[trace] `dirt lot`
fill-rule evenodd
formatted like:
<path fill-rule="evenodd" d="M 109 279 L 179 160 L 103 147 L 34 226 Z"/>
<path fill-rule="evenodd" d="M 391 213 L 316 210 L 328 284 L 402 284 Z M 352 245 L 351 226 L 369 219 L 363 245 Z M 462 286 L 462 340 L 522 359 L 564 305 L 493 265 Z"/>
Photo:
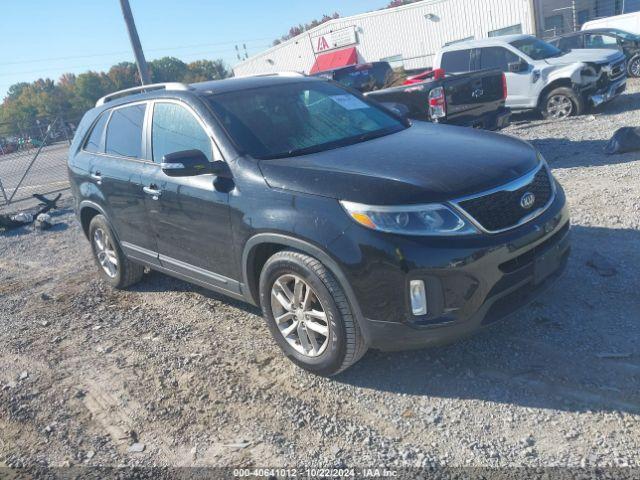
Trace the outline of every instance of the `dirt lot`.
<path fill-rule="evenodd" d="M 546 296 L 504 323 L 472 339 L 439 349 L 393 354 L 371 352 L 353 368 L 333 379 L 314 378 L 283 359 L 256 310 L 154 272 L 140 284 L 128 292 L 111 291 L 98 279 L 88 246 L 70 210 L 59 212 L 53 231 L 36 232 L 29 228 L 0 236 L 0 421 L 0 465 L 19 465 L 326 466 L 640 466 L 640 218 L 640 152 L 608 157 L 601 150 L 616 128 L 640 124 L 640 83 L 634 81 L 628 93 L 589 116 L 551 123 L 520 115 L 506 133 L 530 140 L 543 152 L 567 192 L 573 212 L 573 253 L 567 273 Z"/>

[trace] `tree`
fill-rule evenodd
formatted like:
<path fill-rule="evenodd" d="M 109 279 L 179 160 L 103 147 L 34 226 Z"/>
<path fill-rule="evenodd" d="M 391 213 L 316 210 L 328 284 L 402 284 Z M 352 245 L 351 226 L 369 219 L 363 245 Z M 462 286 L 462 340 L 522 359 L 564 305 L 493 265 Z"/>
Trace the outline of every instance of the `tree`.
<path fill-rule="evenodd" d="M 72 102 L 74 114 L 78 114 L 92 108 L 97 100 L 108 93 L 116 90 L 108 76 L 102 72 L 101 73 L 90 71 L 77 76 Z"/>
<path fill-rule="evenodd" d="M 290 28 L 287 34 L 278 39 L 274 40 L 273 45 L 277 45 L 285 41 L 295 37 L 307 31 L 325 23 L 331 20 L 340 18 L 340 14 L 336 12 L 331 15 L 324 14 L 322 18 L 318 20 L 316 19 L 306 24 L 301 24 Z"/>
<path fill-rule="evenodd" d="M 149 65 L 151 72 L 152 81 L 155 83 L 162 82 L 179 82 L 186 76 L 188 69 L 186 64 L 182 61 L 173 57 L 165 57 L 152 61 Z"/>
<path fill-rule="evenodd" d="M 192 62 L 187 65 L 188 72 L 182 80 L 189 83 L 204 81 L 223 79 L 231 76 L 231 72 L 227 68 L 222 60 L 216 60 L 212 61 L 208 60 L 197 60 L 199 61 Z"/>
<path fill-rule="evenodd" d="M 78 75 L 68 73 L 61 76 L 57 83 L 50 79 L 39 79 L 32 83 L 20 82 L 9 87 L 6 96 L 0 105 L 0 136 L 20 135 L 25 136 L 34 135 L 33 127 L 39 120 L 44 125 L 60 115 L 68 122 L 77 123 L 86 110 L 92 108 L 100 97 L 115 91 L 132 87 L 140 84 L 136 66 L 130 62 L 122 62 L 113 66 L 106 72 L 89 71 Z M 154 81 L 159 82 L 194 82 L 226 78 L 232 74 L 222 60 L 199 60 L 187 64 L 177 58 L 165 57 L 154 61 L 150 64 Z"/>
<path fill-rule="evenodd" d="M 410 4 L 421 0 L 393 0 L 384 8 L 388 9 L 389 8 L 393 8 L 401 6 Z"/>
<path fill-rule="evenodd" d="M 8 90 L 6 99 L 4 100 L 13 100 L 18 98 L 24 89 L 30 86 L 30 84 L 26 82 L 20 82 L 10 86 Z"/>
<path fill-rule="evenodd" d="M 131 62 L 121 62 L 111 67 L 107 73 L 107 75 L 116 90 L 120 90 L 130 88 L 141 84 L 138 71 L 136 65 Z"/>

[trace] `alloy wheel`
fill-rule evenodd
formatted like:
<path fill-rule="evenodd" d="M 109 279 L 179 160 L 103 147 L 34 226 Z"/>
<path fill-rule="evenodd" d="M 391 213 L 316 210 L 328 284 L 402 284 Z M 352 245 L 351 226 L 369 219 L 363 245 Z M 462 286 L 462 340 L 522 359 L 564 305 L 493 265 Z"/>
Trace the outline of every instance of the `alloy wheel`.
<path fill-rule="evenodd" d="M 640 77 L 640 58 L 636 58 L 631 64 L 629 67 L 629 70 L 632 76 L 636 77 Z"/>
<path fill-rule="evenodd" d="M 93 238 L 93 242 L 95 249 L 95 253 L 98 261 L 107 275 L 111 278 L 115 278 L 118 271 L 118 261 L 116 252 L 109 234 L 101 228 L 97 228 L 94 233 Z"/>
<path fill-rule="evenodd" d="M 317 357 L 323 354 L 329 344 L 329 327 L 326 311 L 312 287 L 300 277 L 294 274 L 286 274 L 279 277 L 274 283 L 271 290 L 271 307 L 276 324 L 280 332 L 289 345 L 299 353 L 308 357 Z"/>
<path fill-rule="evenodd" d="M 573 111 L 573 104 L 570 98 L 566 96 L 562 95 L 554 95 L 548 99 L 547 104 L 547 111 L 550 117 L 555 118 L 562 118 L 569 117 Z"/>

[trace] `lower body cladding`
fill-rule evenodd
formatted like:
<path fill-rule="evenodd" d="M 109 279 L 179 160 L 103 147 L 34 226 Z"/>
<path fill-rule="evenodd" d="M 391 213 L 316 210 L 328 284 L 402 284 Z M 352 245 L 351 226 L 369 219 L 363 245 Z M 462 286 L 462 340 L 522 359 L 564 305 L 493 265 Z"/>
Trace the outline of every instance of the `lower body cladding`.
<path fill-rule="evenodd" d="M 591 103 L 594 107 L 598 107 L 601 105 L 610 101 L 624 92 L 626 89 L 627 78 L 622 79 L 608 85 L 604 88 L 594 93 L 588 94 L 587 98 L 588 98 Z"/>
<path fill-rule="evenodd" d="M 451 240 L 448 245 L 446 240 L 438 246 L 420 247 L 420 239 L 413 245 L 397 245 L 395 251 L 398 262 L 377 260 L 368 270 L 370 278 L 369 287 L 364 292 L 358 281 L 352 282 L 360 311 L 359 326 L 370 348 L 388 351 L 401 350 L 446 344 L 469 335 L 509 316 L 536 298 L 560 276 L 565 269 L 569 255 L 570 222 L 564 194 L 560 191 L 550 208 L 530 223 L 505 233 L 474 240 Z M 410 291 L 417 281 L 424 284 L 426 314 L 413 314 L 422 306 L 413 304 Z M 391 262 L 399 271 L 391 273 Z M 420 288 L 414 291 L 419 297 Z"/>

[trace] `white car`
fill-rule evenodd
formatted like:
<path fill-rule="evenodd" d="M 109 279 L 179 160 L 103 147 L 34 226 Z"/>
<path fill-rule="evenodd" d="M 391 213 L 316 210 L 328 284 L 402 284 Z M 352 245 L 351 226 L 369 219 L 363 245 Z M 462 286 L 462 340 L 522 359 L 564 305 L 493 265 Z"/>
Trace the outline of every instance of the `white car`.
<path fill-rule="evenodd" d="M 511 35 L 458 43 L 444 48 L 438 53 L 434 62 L 434 68 L 440 68 L 451 74 L 492 69 L 502 70 L 506 76 L 508 91 L 506 106 L 515 109 L 538 109 L 545 117 L 558 118 L 582 114 L 588 106 L 598 106 L 625 92 L 627 77 L 625 58 L 620 51 L 605 49 L 575 50 L 564 52 L 550 44 L 530 35 Z"/>
<path fill-rule="evenodd" d="M 635 12 L 626 14 L 602 18 L 587 22 L 582 26 L 582 30 L 587 30 L 603 28 L 615 28 L 640 35 L 640 12 Z"/>

